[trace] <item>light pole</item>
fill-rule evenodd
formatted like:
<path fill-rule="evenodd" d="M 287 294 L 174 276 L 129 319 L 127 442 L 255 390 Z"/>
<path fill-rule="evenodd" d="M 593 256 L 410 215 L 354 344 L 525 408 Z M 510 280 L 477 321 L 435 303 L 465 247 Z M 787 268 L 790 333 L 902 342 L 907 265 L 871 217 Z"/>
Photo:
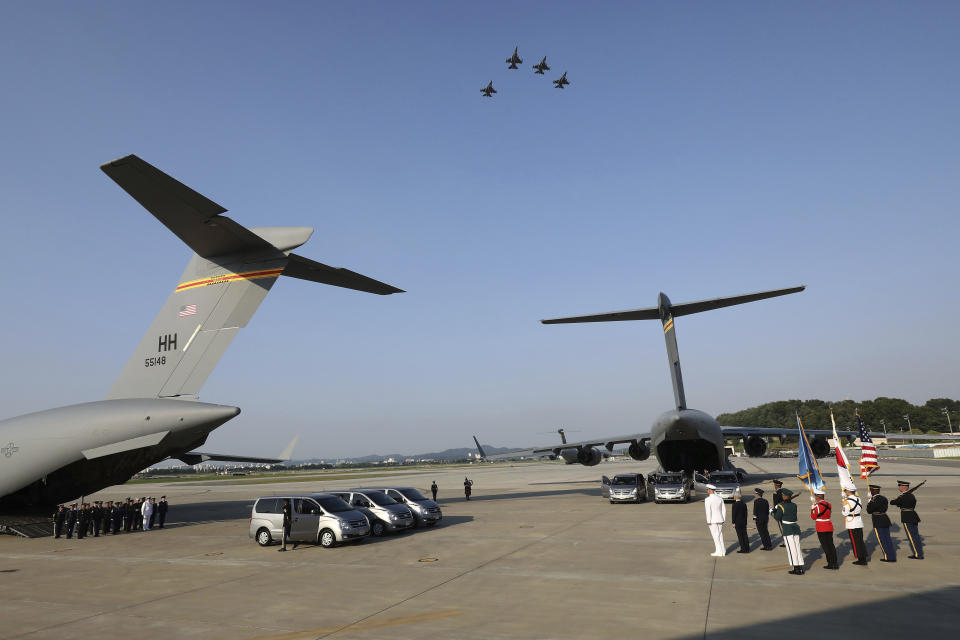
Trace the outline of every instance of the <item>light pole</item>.
<path fill-rule="evenodd" d="M 940 411 L 945 414 L 947 418 L 949 431 L 952 436 L 952 426 L 951 422 L 948 408 L 944 407 Z"/>
<path fill-rule="evenodd" d="M 884 434 L 885 439 L 887 434 L 886 430 L 885 419 L 881 419 L 880 421 Z"/>
<path fill-rule="evenodd" d="M 903 416 L 906 420 L 908 425 L 908 430 L 912 436 L 912 427 L 910 421 L 909 415 L 905 415 Z M 911 444 L 914 444 L 914 440 L 911 436 Z"/>

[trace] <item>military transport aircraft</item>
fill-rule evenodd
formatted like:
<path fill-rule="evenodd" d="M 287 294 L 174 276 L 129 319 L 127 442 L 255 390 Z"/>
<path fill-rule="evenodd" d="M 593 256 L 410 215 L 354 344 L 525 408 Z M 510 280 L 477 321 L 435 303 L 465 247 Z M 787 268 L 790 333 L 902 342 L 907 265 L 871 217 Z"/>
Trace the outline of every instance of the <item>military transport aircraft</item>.
<path fill-rule="evenodd" d="M 46 410 L 0 421 L 0 441 L 6 445 L 0 458 L 0 509 L 7 511 L 59 503 L 128 480 L 134 473 L 170 457 L 192 464 L 208 460 L 251 462 L 277 462 L 289 457 L 293 444 L 277 459 L 198 452 L 211 431 L 238 415 L 240 408 L 196 401 L 196 396 L 239 329 L 245 326 L 280 275 L 383 295 L 398 293 L 402 290 L 346 269 L 331 267 L 291 252 L 308 240 L 314 230 L 309 227 L 265 227 L 249 229 L 222 215 L 227 210 L 135 156 L 131 155 L 103 165 L 102 170 L 195 252 L 170 296 L 104 400 Z"/>
<path fill-rule="evenodd" d="M 546 62 L 546 56 L 544 56 L 541 62 L 531 67 L 536 70 L 535 74 L 543 75 L 545 71 L 550 69 Z"/>
<path fill-rule="evenodd" d="M 561 458 L 568 464 L 596 465 L 618 444 L 628 444 L 627 452 L 634 460 L 646 460 L 653 451 L 662 471 L 711 471 L 734 468 L 725 455 L 725 438 L 743 438 L 747 456 L 761 457 L 767 450 L 767 437 L 799 436 L 797 429 L 722 426 L 708 414 L 687 407 L 681 374 L 674 322 L 675 317 L 692 314 L 803 291 L 805 286 L 790 288 L 673 305 L 665 293 L 659 293 L 657 307 L 592 315 L 542 320 L 543 324 L 575 323 L 658 319 L 662 322 L 675 399 L 675 408 L 662 414 L 654 423 L 649 432 L 624 435 L 539 447 L 527 450 L 485 457 L 490 460 L 551 455 Z M 811 450 L 819 458 L 830 454 L 830 448 L 826 438 L 833 434 L 831 430 L 804 429 L 811 438 Z M 837 430 L 838 434 L 852 440 L 859 435 L 858 431 Z M 911 435 L 877 434 L 870 436 L 906 439 Z M 944 439 L 939 436 L 920 436 L 916 439 Z"/>
<path fill-rule="evenodd" d="M 518 47 L 515 47 L 513 54 L 504 61 L 509 64 L 509 69 L 518 69 L 518 64 L 522 64 L 523 60 L 518 56 Z"/>
<path fill-rule="evenodd" d="M 568 85 L 571 83 L 566 79 L 567 72 L 565 71 L 562 76 L 558 79 L 553 81 L 555 88 L 562 89 L 564 88 L 564 85 Z"/>
<path fill-rule="evenodd" d="M 492 94 L 497 93 L 492 84 L 492 79 L 485 88 L 481 89 L 481 93 L 483 93 L 485 97 L 492 97 Z"/>

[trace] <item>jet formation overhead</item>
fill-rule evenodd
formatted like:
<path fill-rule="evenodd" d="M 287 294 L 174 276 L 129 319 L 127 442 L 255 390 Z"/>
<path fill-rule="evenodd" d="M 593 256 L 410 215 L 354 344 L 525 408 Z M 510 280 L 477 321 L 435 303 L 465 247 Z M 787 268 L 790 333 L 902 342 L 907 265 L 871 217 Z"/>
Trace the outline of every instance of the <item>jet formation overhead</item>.
<path fill-rule="evenodd" d="M 520 57 L 518 51 L 518 45 L 514 50 L 513 54 L 504 61 L 508 64 L 508 69 L 519 69 L 518 65 L 524 63 Z M 547 63 L 547 58 L 545 55 L 538 64 L 532 65 L 535 75 L 544 75 L 545 71 L 551 70 Z M 555 87 L 563 89 L 565 85 L 570 85 L 569 81 L 566 77 L 566 71 L 562 76 L 553 82 Z M 493 94 L 498 92 L 493 89 L 492 80 L 486 87 L 480 90 L 484 97 L 492 97 Z"/>
<path fill-rule="evenodd" d="M 243 329 L 280 275 L 382 295 L 402 292 L 397 288 L 346 269 L 329 266 L 291 252 L 308 240 L 314 230 L 309 227 L 265 227 L 249 229 L 222 215 L 227 210 L 137 157 L 132 155 L 102 165 L 103 171 L 195 252 L 181 278 L 104 400 L 46 410 L 0 421 L 0 442 L 9 443 L 0 466 L 0 511 L 54 505 L 128 480 L 134 473 L 170 457 L 192 464 L 208 460 L 255 462 L 280 462 L 291 457 L 292 443 L 277 459 L 199 452 L 210 432 L 239 414 L 240 408 L 196 401 L 197 394 L 238 331 Z"/>

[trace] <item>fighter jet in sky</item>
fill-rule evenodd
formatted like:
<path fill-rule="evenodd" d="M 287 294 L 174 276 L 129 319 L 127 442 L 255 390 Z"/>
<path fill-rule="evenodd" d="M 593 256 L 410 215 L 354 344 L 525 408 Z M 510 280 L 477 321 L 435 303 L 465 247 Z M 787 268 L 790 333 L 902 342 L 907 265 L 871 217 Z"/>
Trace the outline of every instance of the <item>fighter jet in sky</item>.
<path fill-rule="evenodd" d="M 550 69 L 546 62 L 546 56 L 544 56 L 541 62 L 531 67 L 535 69 L 535 74 L 543 75 L 545 71 Z"/>
<path fill-rule="evenodd" d="M 523 60 L 519 57 L 518 52 L 518 47 L 516 47 L 511 57 L 507 58 L 504 62 L 509 63 L 509 69 L 516 69 L 519 67 L 516 65 L 523 63 Z"/>
<path fill-rule="evenodd" d="M 558 79 L 553 81 L 555 88 L 562 89 L 564 88 L 564 85 L 568 85 L 571 83 L 566 79 L 567 72 L 565 71 L 562 76 Z"/>
<path fill-rule="evenodd" d="M 492 79 L 485 88 L 481 89 L 481 93 L 483 93 L 485 97 L 492 97 L 492 94 L 497 93 L 492 84 Z"/>
<path fill-rule="evenodd" d="M 332 267 L 291 252 L 311 238 L 311 227 L 264 227 L 249 229 L 222 215 L 227 210 L 135 156 L 131 155 L 103 165 L 102 170 L 195 252 L 170 296 L 104 400 L 51 409 L 0 421 L 0 510 L 5 511 L 56 504 L 124 482 L 139 471 L 170 457 L 192 465 L 207 460 L 251 462 L 280 462 L 290 457 L 293 442 L 277 459 L 199 452 L 210 432 L 239 414 L 240 408 L 197 401 L 200 389 L 239 330 L 246 325 L 280 275 L 383 295 L 402 292 L 395 287 L 345 269 Z M 283 375 L 280 368 L 271 375 Z"/>
<path fill-rule="evenodd" d="M 752 457 L 762 456 L 767 451 L 767 439 L 800 435 L 797 429 L 721 426 L 711 415 L 687 407 L 681 374 L 674 322 L 675 317 L 692 314 L 803 291 L 805 286 L 672 305 L 665 293 L 659 293 L 657 307 L 592 315 L 542 320 L 543 324 L 577 323 L 659 319 L 662 323 L 675 399 L 675 408 L 662 414 L 647 432 L 539 447 L 524 451 L 486 457 L 492 460 L 553 454 L 569 464 L 596 465 L 618 444 L 628 444 L 627 454 L 636 460 L 646 460 L 653 452 L 663 471 L 711 471 L 734 468 L 725 455 L 726 438 L 743 438 L 746 454 Z M 832 435 L 832 430 L 806 429 L 806 434 L 812 438 L 811 449 L 818 458 L 829 455 L 830 447 L 826 439 Z M 852 440 L 859 436 L 859 431 L 837 430 L 837 434 Z M 877 434 L 870 436 L 906 439 L 911 435 Z M 946 436 L 915 435 L 916 439 L 950 439 Z"/>

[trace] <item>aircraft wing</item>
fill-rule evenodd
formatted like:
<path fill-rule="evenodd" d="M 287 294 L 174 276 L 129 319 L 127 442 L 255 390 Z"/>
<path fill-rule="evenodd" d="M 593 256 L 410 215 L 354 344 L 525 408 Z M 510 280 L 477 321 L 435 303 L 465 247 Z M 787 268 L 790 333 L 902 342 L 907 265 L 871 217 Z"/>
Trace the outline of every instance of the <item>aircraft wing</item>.
<path fill-rule="evenodd" d="M 289 461 L 293 450 L 299 436 L 296 436 L 281 453 L 277 458 L 256 457 L 195 451 L 188 452 L 170 457 L 178 459 L 186 464 L 191 465 L 199 464 L 203 462 L 212 461 L 258 463 L 265 463 L 269 464 Z"/>
<path fill-rule="evenodd" d="M 724 437 L 748 437 L 752 435 L 772 437 L 794 436 L 799 438 L 799 430 L 791 428 L 786 429 L 776 428 L 750 427 L 721 426 Z M 869 432 L 871 438 L 881 438 L 901 440 L 915 439 L 920 440 L 951 440 L 960 439 L 960 435 L 942 434 L 938 435 L 916 434 Z M 805 429 L 804 430 L 808 436 L 824 436 L 831 437 L 833 433 L 830 429 Z M 844 430 L 838 429 L 836 434 L 853 438 L 859 437 L 859 430 Z"/>
<path fill-rule="evenodd" d="M 481 457 L 488 460 L 499 460 L 526 457 L 537 457 L 551 455 L 559 455 L 563 450 L 594 447 L 611 453 L 617 444 L 624 444 L 628 445 L 638 441 L 650 440 L 651 433 L 639 433 L 612 437 L 608 438 L 561 443 L 501 454 L 487 455 L 481 450 Z"/>

